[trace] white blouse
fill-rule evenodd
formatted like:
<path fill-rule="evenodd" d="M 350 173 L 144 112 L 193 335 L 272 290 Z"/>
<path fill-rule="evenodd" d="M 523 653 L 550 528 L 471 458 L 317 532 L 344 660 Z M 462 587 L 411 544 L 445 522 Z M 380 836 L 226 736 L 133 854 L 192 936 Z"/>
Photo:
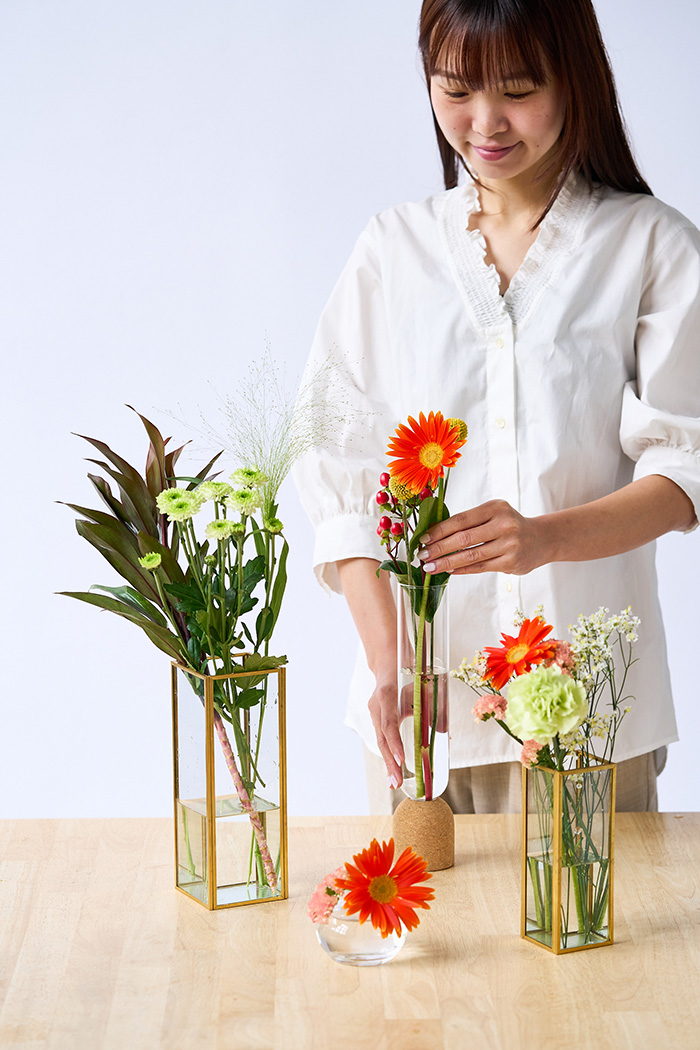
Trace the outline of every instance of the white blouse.
<path fill-rule="evenodd" d="M 375 499 L 390 434 L 409 415 L 436 410 L 466 420 L 470 437 L 450 478 L 448 503 L 453 513 L 495 498 L 505 499 L 526 517 L 593 501 L 640 477 L 659 473 L 673 480 L 689 495 L 700 517 L 700 234 L 686 218 L 655 198 L 597 188 L 591 193 L 580 178 L 566 184 L 504 296 L 500 295 L 498 272 L 485 264 L 483 236 L 467 229 L 470 214 L 480 208 L 474 183 L 383 212 L 372 219 L 360 238 L 321 318 L 309 363 L 311 372 L 331 354 L 340 362 L 331 397 L 342 396 L 355 411 L 354 422 L 345 423 L 338 450 L 310 452 L 294 470 L 301 498 L 316 530 L 314 566 L 318 580 L 328 589 L 340 591 L 335 561 L 351 557 L 384 558 L 376 531 L 379 514 Z M 599 561 L 547 564 L 522 577 L 492 573 L 455 577 L 449 582 L 452 668 L 511 629 L 516 608 L 530 615 L 540 603 L 557 636 L 566 638 L 568 624 L 604 605 L 614 613 L 630 605 L 643 622 L 628 685 L 636 700 L 618 735 L 615 758 L 622 761 L 677 739 L 652 545 Z M 494 722 L 475 724 L 471 711 L 475 696 L 462 682 L 451 682 L 451 765 L 466 766 L 518 758 L 518 749 Z M 346 721 L 374 751 L 376 745 L 367 707 L 374 681 L 361 654 L 353 678 Z"/>

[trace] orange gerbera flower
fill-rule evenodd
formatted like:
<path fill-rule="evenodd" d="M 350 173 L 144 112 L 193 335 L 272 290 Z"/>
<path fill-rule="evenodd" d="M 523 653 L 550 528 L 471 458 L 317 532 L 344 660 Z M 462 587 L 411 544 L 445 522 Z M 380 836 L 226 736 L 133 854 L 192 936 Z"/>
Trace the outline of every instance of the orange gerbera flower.
<path fill-rule="evenodd" d="M 420 412 L 418 422 L 412 417 L 408 417 L 408 426 L 400 424 L 389 443 L 388 449 L 389 455 L 396 458 L 389 465 L 389 473 L 417 494 L 427 486 L 435 489 L 438 479 L 444 475 L 444 469 L 452 467 L 460 456 L 459 450 L 466 441 L 466 437 L 460 437 L 461 428 L 458 421 L 446 420 L 440 412 L 435 413 L 431 411 L 427 418 Z"/>
<path fill-rule="evenodd" d="M 359 922 L 363 923 L 370 917 L 373 928 L 380 930 L 383 939 L 393 931 L 400 934 L 402 922 L 408 931 L 420 924 L 415 909 L 431 907 L 428 902 L 434 898 L 434 890 L 416 885 L 432 877 L 427 871 L 426 862 L 409 847 L 405 849 L 393 866 L 394 842 L 393 838 L 381 845 L 374 838 L 369 847 L 353 857 L 354 864 L 345 863 L 347 877 L 336 879 L 336 887 L 345 890 L 344 907 L 349 916 L 359 912 Z"/>
<path fill-rule="evenodd" d="M 553 629 L 551 625 L 546 624 L 543 618 L 538 616 L 531 620 L 525 618 L 517 636 L 501 635 L 503 645 L 499 647 L 486 647 L 484 652 L 488 654 L 484 679 L 490 682 L 497 691 L 504 687 L 512 677 L 526 673 L 531 667 L 553 657 L 557 644 L 556 639 L 543 640 Z"/>

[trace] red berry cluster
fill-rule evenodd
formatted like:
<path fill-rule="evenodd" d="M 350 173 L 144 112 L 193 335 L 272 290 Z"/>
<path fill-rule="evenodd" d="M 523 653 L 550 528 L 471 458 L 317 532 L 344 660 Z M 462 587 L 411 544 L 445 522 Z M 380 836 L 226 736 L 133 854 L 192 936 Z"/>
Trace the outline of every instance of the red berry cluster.
<path fill-rule="evenodd" d="M 385 472 L 380 475 L 379 481 L 381 487 L 376 494 L 376 501 L 378 505 L 384 512 L 379 520 L 377 531 L 383 545 L 389 548 L 392 543 L 398 544 L 404 534 L 404 516 L 409 512 L 415 511 L 422 501 L 434 493 L 428 485 L 418 494 L 409 500 L 401 502 L 389 491 L 390 474 Z"/>

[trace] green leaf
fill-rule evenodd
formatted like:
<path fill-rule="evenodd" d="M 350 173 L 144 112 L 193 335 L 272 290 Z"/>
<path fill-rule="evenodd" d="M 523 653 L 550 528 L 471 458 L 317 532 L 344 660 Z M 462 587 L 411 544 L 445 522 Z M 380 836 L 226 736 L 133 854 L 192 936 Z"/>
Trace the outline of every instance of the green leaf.
<path fill-rule="evenodd" d="M 123 578 L 151 601 L 159 603 L 159 596 L 150 572 L 142 568 L 138 562 L 139 552 L 133 534 L 123 526 L 119 527 L 108 527 L 80 520 L 75 523 L 79 534 L 99 550 L 102 555 Z"/>
<path fill-rule="evenodd" d="M 116 519 L 126 524 L 133 529 L 127 513 L 120 502 L 114 495 L 107 481 L 100 476 L 88 473 L 87 477 L 91 482 L 98 492 L 100 496 L 113 513 Z"/>
<path fill-rule="evenodd" d="M 150 441 L 145 471 L 147 488 L 154 498 L 167 487 L 167 476 L 165 470 L 165 445 L 169 439 L 164 440 L 158 428 L 131 406 L 127 404 L 127 407 L 138 415 L 146 430 Z"/>
<path fill-rule="evenodd" d="M 255 653 L 248 656 L 245 660 L 245 671 L 260 671 L 273 670 L 284 665 L 288 662 L 287 656 L 277 657 Z"/>
<path fill-rule="evenodd" d="M 415 530 L 409 542 L 408 555 L 410 561 L 413 557 L 423 535 L 432 525 L 449 517 L 449 512 L 444 502 L 441 509 L 439 498 L 431 496 L 422 501 Z"/>
<path fill-rule="evenodd" d="M 60 504 L 67 506 L 80 516 L 99 524 L 109 527 L 113 526 L 116 520 L 114 515 L 98 510 L 77 505 L 63 501 L 55 501 Z M 117 519 L 123 523 L 123 519 Z"/>
<path fill-rule="evenodd" d="M 265 695 L 265 688 L 255 688 L 247 687 L 239 691 L 235 699 L 235 708 L 249 709 L 259 703 Z"/>
<path fill-rule="evenodd" d="M 141 613 L 154 622 L 162 626 L 167 626 L 167 622 L 160 609 L 134 589 L 128 586 L 111 587 L 103 585 L 92 585 L 91 591 L 96 590 L 108 593 L 119 599 L 136 611 Z"/>
<path fill-rule="evenodd" d="M 387 571 L 395 575 L 401 584 L 407 584 L 409 580 L 406 568 L 406 563 L 402 561 L 395 562 L 389 559 L 381 563 L 376 573 L 378 578 L 381 571 Z"/>
<path fill-rule="evenodd" d="M 144 616 L 118 600 L 103 594 L 98 594 L 91 592 L 58 592 L 62 594 L 114 613 L 134 623 L 142 629 L 157 648 L 178 660 L 187 659 L 187 653 L 182 641 L 173 633 L 165 628 L 150 621 Z"/>
<path fill-rule="evenodd" d="M 286 539 L 284 539 L 282 550 L 277 563 L 275 579 L 273 585 L 270 598 L 270 603 L 274 616 L 273 628 L 278 618 L 287 583 L 287 574 L 286 567 L 289 550 L 289 545 Z"/>
<path fill-rule="evenodd" d="M 154 500 L 141 477 L 137 475 L 137 481 L 133 482 L 127 477 L 100 460 L 87 459 L 108 473 L 116 482 L 120 492 L 123 507 L 136 531 L 144 530 L 157 537 L 158 511 Z"/>
<path fill-rule="evenodd" d="M 164 585 L 165 592 L 177 599 L 177 610 L 187 613 L 194 613 L 200 610 L 206 610 L 207 606 L 206 598 L 202 593 L 201 589 L 195 581 L 191 581 L 187 583 L 169 583 Z"/>

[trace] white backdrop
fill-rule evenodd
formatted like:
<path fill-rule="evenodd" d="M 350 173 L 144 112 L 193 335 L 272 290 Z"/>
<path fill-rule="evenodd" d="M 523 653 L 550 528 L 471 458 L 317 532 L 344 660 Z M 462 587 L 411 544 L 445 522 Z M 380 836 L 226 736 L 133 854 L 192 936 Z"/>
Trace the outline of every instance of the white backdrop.
<path fill-rule="evenodd" d="M 374 211 L 442 188 L 428 105 L 414 52 L 418 0 L 353 0 L 353 4 L 275 0 L 0 0 L 0 120 L 2 207 L 0 276 L 4 444 L 2 712 L 0 730 L 0 816 L 165 815 L 171 806 L 168 663 L 133 626 L 53 593 L 115 581 L 109 567 L 74 531 L 72 513 L 54 500 L 96 505 L 81 457 L 91 453 L 70 431 L 101 437 L 134 463 L 142 465 L 145 437 L 127 401 L 180 439 L 190 435 L 167 411 L 194 421 L 200 408 L 214 417 L 217 391 L 226 395 L 268 342 L 292 379 L 300 372 L 321 308 L 361 228 Z M 366 803 L 360 744 L 342 724 L 346 686 L 355 650 L 352 626 L 341 600 L 326 598 L 310 577 L 311 533 L 292 485 L 284 486 L 280 510 L 293 551 L 289 590 L 276 637 L 289 656 L 289 783 L 292 814 L 364 812 Z M 678 0 L 599 0 L 598 7 L 638 156 L 655 193 L 700 223 L 695 65 L 700 9 Z M 681 735 L 659 787 L 662 809 L 700 809 L 700 789 L 694 745 L 700 730 L 694 668 L 698 614 L 700 533 L 663 539 L 658 556 Z"/>

